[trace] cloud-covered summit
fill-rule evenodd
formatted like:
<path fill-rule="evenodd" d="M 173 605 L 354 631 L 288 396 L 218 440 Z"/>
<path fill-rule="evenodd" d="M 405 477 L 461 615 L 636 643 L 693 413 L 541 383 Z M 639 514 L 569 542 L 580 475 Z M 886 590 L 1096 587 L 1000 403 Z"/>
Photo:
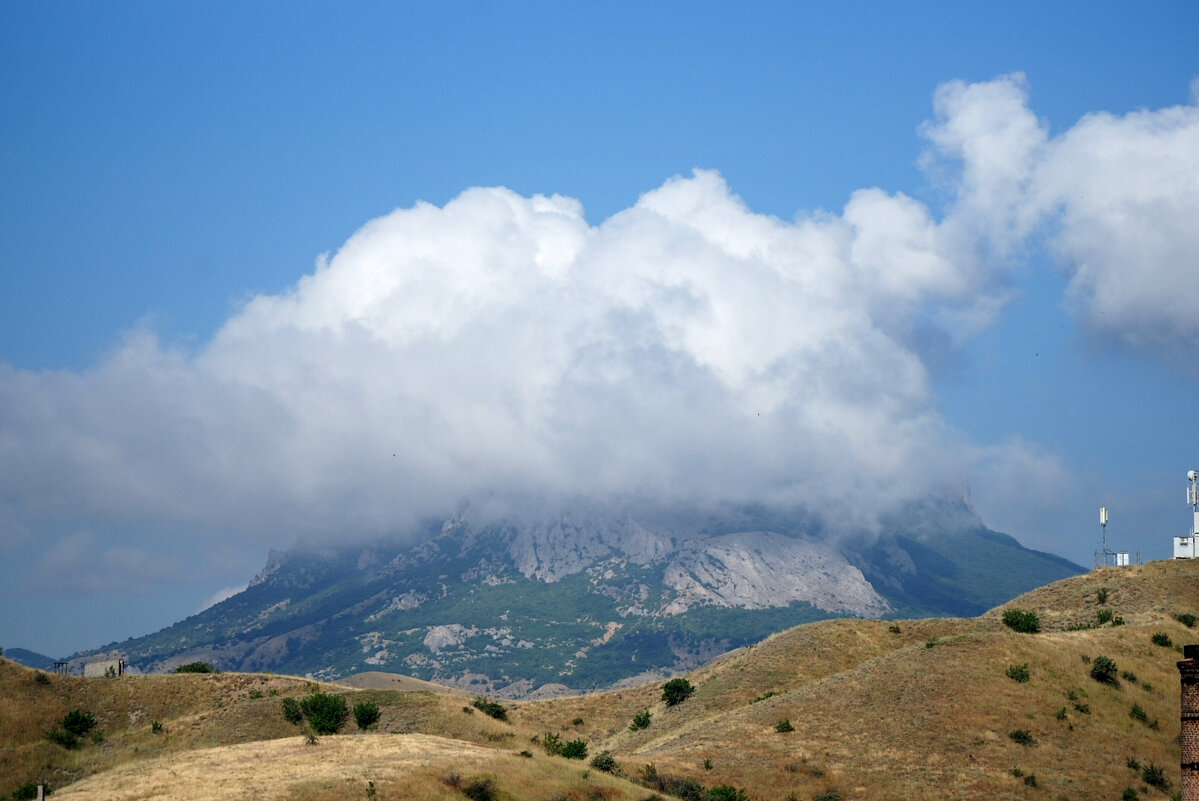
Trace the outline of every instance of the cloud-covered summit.
<path fill-rule="evenodd" d="M 1012 477 L 1058 475 L 1056 461 L 1021 446 L 982 447 L 942 422 L 930 384 L 927 342 L 959 343 L 991 324 L 1002 311 L 1021 252 L 1046 237 L 1070 279 L 1070 298 L 1086 323 L 1136 344 L 1196 337 L 1199 261 L 1199 113 L 1195 106 L 1088 117 L 1056 137 L 1031 112 L 1023 78 L 1013 76 L 982 84 L 949 83 L 937 90 L 925 161 L 952 194 L 946 211 L 939 214 L 914 198 L 873 188 L 855 191 L 840 213 L 818 212 L 787 221 L 755 213 L 711 170 L 673 178 L 599 225 L 589 224 L 578 201 L 558 196 L 522 196 L 503 188 L 471 188 L 441 208 L 423 203 L 370 221 L 285 294 L 253 297 L 194 353 L 162 343 L 147 329 L 134 330 L 98 365 L 84 372 L 36 372 L 0 367 L 0 537 L 43 524 L 174 529 L 278 543 L 280 539 L 399 533 L 424 514 L 439 514 L 471 496 L 650 497 L 672 501 L 761 500 L 802 503 L 867 523 L 878 510 L 968 480 L 980 463 Z"/>

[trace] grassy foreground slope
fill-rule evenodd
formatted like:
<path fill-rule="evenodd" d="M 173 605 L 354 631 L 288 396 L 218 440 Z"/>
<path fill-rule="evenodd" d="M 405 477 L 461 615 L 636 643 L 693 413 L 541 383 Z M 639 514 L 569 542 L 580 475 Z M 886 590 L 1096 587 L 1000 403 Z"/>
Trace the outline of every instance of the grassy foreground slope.
<path fill-rule="evenodd" d="M 1051 799 L 1118 799 L 1130 787 L 1142 798 L 1168 798 L 1178 787 L 1178 645 L 1199 641 L 1199 628 L 1187 628 L 1177 614 L 1199 614 L 1199 561 L 1174 561 L 1090 573 L 1043 587 L 1004 606 L 1038 612 L 1044 628 L 1040 634 L 1018 634 L 1003 626 L 1001 608 L 977 618 L 904 621 L 835 620 L 801 626 L 737 651 L 688 674 L 696 693 L 676 707 L 664 706 L 660 683 L 598 694 L 509 704 L 507 723 L 491 719 L 468 705 L 462 694 L 426 689 L 363 690 L 319 684 L 355 703 L 374 700 L 383 712 L 377 732 L 355 733 L 352 717 L 343 732 L 311 746 L 281 714 L 282 697 L 303 698 L 317 683 L 269 674 L 134 676 L 102 680 L 51 676 L 0 660 L 0 798 L 30 780 L 50 781 L 61 798 L 294 798 L 298 799 L 391 798 L 461 799 L 471 782 L 490 775 L 497 799 L 639 799 L 724 785 L 742 788 L 750 799 Z M 548 756 L 540 745 L 547 733 L 587 742 L 591 757 L 607 749 L 634 784 L 575 761 Z M 44 738 L 62 716 L 75 707 L 95 713 L 103 739 L 68 751 Z M 1116 684 L 1091 679 L 1090 668 L 1101 654 L 1118 663 Z M 1160 767 L 1169 790 L 1146 784 L 1144 768 Z M 648 727 L 633 731 L 628 724 L 643 709 L 651 714 Z M 1028 681 L 1009 678 L 1007 669 L 1026 665 Z M 1155 633 L 1170 638 L 1168 646 L 1153 643 Z M 1097 624 L 1109 614 L 1124 625 Z"/>

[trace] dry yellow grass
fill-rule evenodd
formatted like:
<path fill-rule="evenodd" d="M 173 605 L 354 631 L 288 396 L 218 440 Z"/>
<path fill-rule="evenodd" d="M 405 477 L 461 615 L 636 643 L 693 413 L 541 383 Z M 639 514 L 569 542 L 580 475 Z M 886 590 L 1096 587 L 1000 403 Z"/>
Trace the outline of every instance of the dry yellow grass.
<path fill-rule="evenodd" d="M 1199 641 L 1199 633 L 1173 619 L 1177 612 L 1199 613 L 1199 560 L 1098 571 L 1041 588 L 1007 605 L 1039 612 L 1046 630 L 1038 635 L 1015 634 L 1001 624 L 1001 609 L 971 620 L 829 621 L 798 627 L 720 658 L 688 675 L 697 692 L 675 708 L 662 704 L 660 683 L 605 693 L 508 704 L 510 723 L 495 721 L 470 707 L 462 694 L 400 679 L 401 690 L 322 686 L 355 702 L 372 699 L 384 710 L 379 732 L 326 738 L 308 747 L 279 713 L 281 696 L 299 697 L 318 685 L 299 679 L 269 675 L 159 676 L 88 680 L 58 677 L 43 685 L 32 672 L 0 660 L 0 795 L 31 778 L 49 778 L 62 797 L 152 798 L 172 781 L 178 798 L 294 798 L 309 801 L 363 797 L 371 780 L 379 798 L 463 798 L 444 778 L 492 774 L 503 798 L 645 798 L 650 792 L 541 751 L 531 740 L 547 732 L 588 742 L 592 754 L 610 749 L 629 777 L 652 763 L 659 773 L 744 788 L 754 801 L 805 799 L 835 789 L 843 799 L 1118 799 L 1125 787 L 1136 787 L 1144 798 L 1169 797 L 1145 788 L 1125 761 L 1159 764 L 1178 787 L 1178 649 L 1152 645 L 1151 634 L 1164 631 L 1176 644 Z M 80 707 L 96 712 L 106 741 L 67 753 L 42 736 L 67 710 Z M 1111 687 L 1091 680 L 1087 661 L 1102 653 L 1134 677 Z M 1066 630 L 1096 620 L 1098 589 L 1107 589 L 1107 608 L 1125 619 L 1125 626 Z M 1028 663 L 1031 679 L 1021 684 L 1004 675 L 1008 667 Z M 653 714 L 649 728 L 634 732 L 627 725 L 642 708 Z M 1021 746 L 1008 735 L 1027 730 L 1037 744 Z M 1144 723 L 1129 716 L 1134 703 L 1145 713 Z M 795 730 L 779 733 L 774 726 L 786 718 Z M 166 733 L 151 733 L 151 720 L 162 720 Z M 215 788 L 211 776 L 229 777 Z"/>

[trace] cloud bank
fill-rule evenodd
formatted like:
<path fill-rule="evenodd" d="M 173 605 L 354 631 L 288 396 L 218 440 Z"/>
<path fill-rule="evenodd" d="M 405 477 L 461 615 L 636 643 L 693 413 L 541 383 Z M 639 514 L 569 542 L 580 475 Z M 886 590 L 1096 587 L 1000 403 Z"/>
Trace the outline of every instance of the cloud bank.
<path fill-rule="evenodd" d="M 993 322 L 1011 295 L 1010 278 L 1027 249 L 1047 241 L 1068 278 L 1071 307 L 1090 328 L 1142 348 L 1198 338 L 1199 277 L 1199 111 L 1195 105 L 1116 116 L 1095 113 L 1057 137 L 1031 112 L 1022 76 L 978 84 L 948 83 L 936 91 L 924 162 L 953 198 L 941 215 L 911 197 L 874 188 L 855 191 L 840 213 L 815 213 L 787 221 L 752 212 L 714 171 L 673 178 L 598 226 L 589 224 L 578 201 L 558 196 L 523 197 L 503 188 L 471 188 L 443 207 L 421 204 L 370 221 L 286 293 L 249 299 L 200 350 L 184 352 L 137 328 L 94 368 L 84 372 L 23 371 L 0 365 L 0 538 L 54 524 L 154 527 L 280 544 L 293 538 L 391 535 L 473 496 L 639 497 L 691 503 L 748 499 L 806 504 L 863 524 L 883 508 L 967 481 L 973 470 L 1062 473 L 1054 458 L 1022 444 L 979 446 L 940 419 L 929 381 L 930 341 L 953 348 Z M 97 546 L 78 535 L 49 557 L 56 565 Z M 92 554 L 105 565 L 130 554 Z"/>

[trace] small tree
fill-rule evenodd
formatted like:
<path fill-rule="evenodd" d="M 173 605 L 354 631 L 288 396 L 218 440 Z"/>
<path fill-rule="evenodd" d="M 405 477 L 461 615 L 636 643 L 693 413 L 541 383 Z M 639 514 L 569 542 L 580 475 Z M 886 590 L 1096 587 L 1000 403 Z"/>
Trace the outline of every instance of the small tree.
<path fill-rule="evenodd" d="M 60 722 L 62 728 L 74 735 L 79 736 L 83 736 L 92 730 L 96 724 L 95 718 L 92 714 L 81 709 L 75 709 L 68 713 Z"/>
<path fill-rule="evenodd" d="M 618 765 L 610 750 L 604 750 L 593 758 L 590 763 L 592 767 L 607 773 L 614 774 L 618 774 L 620 770 Z"/>
<path fill-rule="evenodd" d="M 674 706 L 680 704 L 692 695 L 695 689 L 687 679 L 683 678 L 674 678 L 665 683 L 663 689 L 662 700 L 669 706 Z"/>
<path fill-rule="evenodd" d="M 641 730 L 649 727 L 652 718 L 651 713 L 647 710 L 642 710 L 633 716 L 629 729 L 631 731 Z"/>
<path fill-rule="evenodd" d="M 1027 683 L 1030 679 L 1029 663 L 1025 663 L 1021 665 L 1013 665 L 1008 667 L 1006 671 L 1006 676 L 1015 681 L 1022 683 Z"/>
<path fill-rule="evenodd" d="M 305 716 L 316 733 L 325 735 L 337 733 L 349 715 L 347 704 L 343 697 L 320 692 L 316 692 L 307 698 L 300 704 Z"/>
<path fill-rule="evenodd" d="M 563 744 L 560 753 L 564 758 L 581 760 L 586 759 L 588 752 L 588 748 L 586 742 L 580 739 L 574 739 Z"/>
<path fill-rule="evenodd" d="M 354 705 L 353 711 L 358 728 L 362 730 L 365 730 L 376 724 L 380 718 L 380 709 L 376 703 L 368 701 Z"/>
<path fill-rule="evenodd" d="M 288 697 L 282 698 L 282 706 L 285 719 L 292 724 L 299 724 L 303 719 L 303 712 L 298 702 L 294 698 Z"/>
<path fill-rule="evenodd" d="M 174 672 L 179 674 L 188 673 L 212 674 L 219 672 L 209 662 L 197 661 L 196 662 L 188 663 L 177 667 Z"/>
<path fill-rule="evenodd" d="M 489 716 L 495 719 L 507 722 L 508 720 L 506 707 L 499 703 L 481 696 L 472 701 L 472 705 Z"/>
<path fill-rule="evenodd" d="M 1157 632 L 1152 635 L 1151 640 L 1153 644 L 1164 647 L 1171 647 L 1173 643 L 1169 635 L 1163 632 Z"/>
<path fill-rule="evenodd" d="M 1113 685 L 1117 683 L 1118 668 L 1116 663 L 1111 659 L 1105 656 L 1098 656 L 1093 660 L 1090 671 L 1091 678 L 1099 682 Z"/>
<path fill-rule="evenodd" d="M 1022 633 L 1036 633 L 1040 631 L 1040 624 L 1039 617 L 1035 612 L 1014 608 L 1010 608 L 1005 611 L 1002 619 L 1004 624 L 1015 631 Z"/>

